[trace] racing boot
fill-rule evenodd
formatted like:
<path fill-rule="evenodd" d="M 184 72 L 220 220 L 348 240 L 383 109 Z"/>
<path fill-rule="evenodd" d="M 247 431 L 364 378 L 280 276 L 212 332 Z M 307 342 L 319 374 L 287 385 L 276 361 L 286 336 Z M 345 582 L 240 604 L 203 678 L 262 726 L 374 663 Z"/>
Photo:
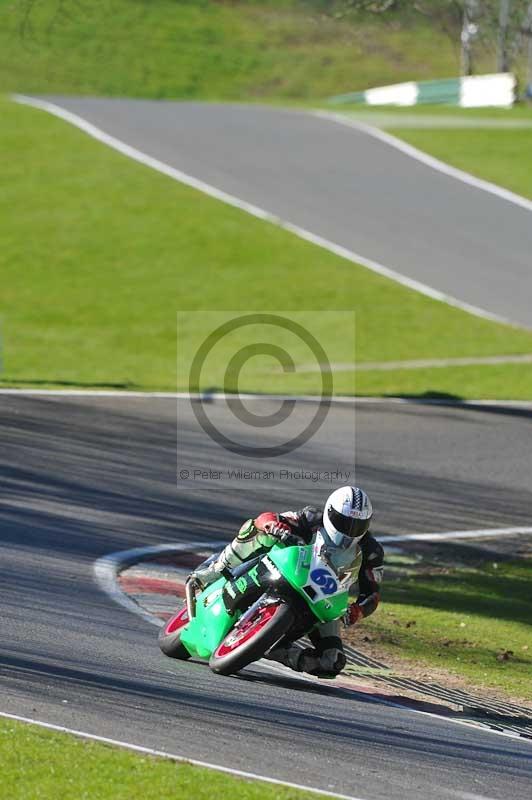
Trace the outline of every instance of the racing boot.
<path fill-rule="evenodd" d="M 315 666 L 314 661 L 317 663 L 318 659 L 310 660 L 313 658 L 309 655 L 313 652 L 310 648 L 303 649 L 295 645 L 291 645 L 287 647 L 277 647 L 265 654 L 265 658 L 282 664 L 289 667 L 293 670 L 299 672 L 308 671 L 307 667 Z"/>
<path fill-rule="evenodd" d="M 342 650 L 335 648 L 326 649 L 320 656 L 314 648 L 302 648 L 292 645 L 288 647 L 278 647 L 271 650 L 265 657 L 285 665 L 298 672 L 304 672 L 322 678 L 335 678 L 342 670 L 347 662 Z"/>
<path fill-rule="evenodd" d="M 227 570 L 235 567 L 242 563 L 240 559 L 236 556 L 230 543 L 219 553 L 213 555 L 203 562 L 191 573 L 190 578 L 196 580 L 203 590 L 214 582 Z"/>

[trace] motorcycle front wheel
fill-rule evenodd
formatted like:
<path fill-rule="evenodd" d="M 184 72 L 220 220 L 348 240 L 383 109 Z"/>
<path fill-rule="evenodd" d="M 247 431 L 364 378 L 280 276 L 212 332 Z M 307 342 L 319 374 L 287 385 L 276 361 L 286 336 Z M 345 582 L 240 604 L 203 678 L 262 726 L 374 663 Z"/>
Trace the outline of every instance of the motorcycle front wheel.
<path fill-rule="evenodd" d="M 291 608 L 282 600 L 258 605 L 251 614 L 246 613 L 218 646 L 211 656 L 209 663 L 210 668 L 215 672 L 224 675 L 234 674 L 247 665 L 259 659 L 285 635 L 294 623 L 294 614 Z"/>

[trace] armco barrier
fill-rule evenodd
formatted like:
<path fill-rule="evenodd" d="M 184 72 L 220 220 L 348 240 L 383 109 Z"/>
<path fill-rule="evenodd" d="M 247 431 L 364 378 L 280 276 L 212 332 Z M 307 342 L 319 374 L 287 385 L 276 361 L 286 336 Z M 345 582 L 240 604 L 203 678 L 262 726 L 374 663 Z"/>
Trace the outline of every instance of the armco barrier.
<path fill-rule="evenodd" d="M 370 89 L 365 91 L 334 96 L 328 99 L 329 104 L 351 104 L 413 106 L 419 104 L 446 104 L 464 107 L 511 107 L 515 101 L 516 89 L 516 77 L 511 73 L 492 74 L 440 80 L 417 82 L 409 82 Z"/>

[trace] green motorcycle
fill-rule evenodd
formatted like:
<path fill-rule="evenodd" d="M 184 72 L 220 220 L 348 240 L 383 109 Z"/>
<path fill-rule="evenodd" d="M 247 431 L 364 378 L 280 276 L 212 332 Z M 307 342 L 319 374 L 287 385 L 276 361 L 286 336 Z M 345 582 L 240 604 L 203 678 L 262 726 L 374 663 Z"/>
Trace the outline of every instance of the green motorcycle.
<path fill-rule="evenodd" d="M 285 546 L 279 543 L 263 556 L 249 561 L 230 573 L 227 569 L 221 577 L 202 591 L 191 578 L 186 583 L 186 605 L 165 624 L 159 635 L 159 646 L 166 656 L 184 660 L 192 656 L 209 660 L 209 666 L 214 672 L 229 675 L 260 659 L 276 646 L 285 646 L 307 634 L 318 624 L 338 619 L 345 614 L 349 600 L 348 593 L 361 555 L 356 544 L 346 550 L 332 550 L 323 533 L 319 531 L 312 544 Z"/>

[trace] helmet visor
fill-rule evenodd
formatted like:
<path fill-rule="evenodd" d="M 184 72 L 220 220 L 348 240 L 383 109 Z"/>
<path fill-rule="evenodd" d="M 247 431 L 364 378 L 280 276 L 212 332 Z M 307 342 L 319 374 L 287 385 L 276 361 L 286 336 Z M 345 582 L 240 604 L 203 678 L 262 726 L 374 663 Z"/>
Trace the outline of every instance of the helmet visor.
<path fill-rule="evenodd" d="M 337 531 L 352 539 L 357 539 L 361 537 L 366 533 L 370 526 L 371 518 L 363 519 L 345 515 L 330 506 L 327 510 L 328 516 L 331 523 Z"/>

